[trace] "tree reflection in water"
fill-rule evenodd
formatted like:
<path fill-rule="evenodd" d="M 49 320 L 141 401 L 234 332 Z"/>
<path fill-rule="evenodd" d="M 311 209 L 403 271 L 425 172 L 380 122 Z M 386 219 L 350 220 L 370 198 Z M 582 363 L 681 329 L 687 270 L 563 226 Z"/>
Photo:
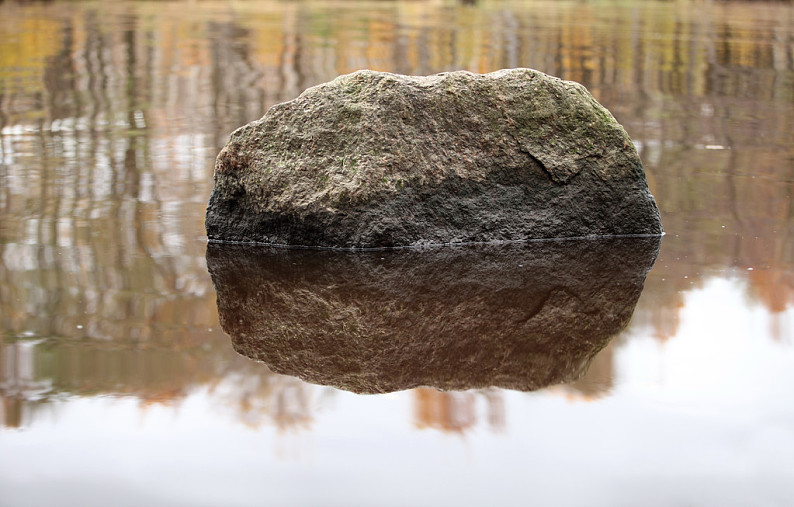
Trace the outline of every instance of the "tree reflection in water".
<path fill-rule="evenodd" d="M 686 295 L 714 277 L 733 277 L 745 283 L 747 297 L 780 317 L 794 302 L 791 195 L 794 148 L 794 22 L 786 3 L 730 2 L 647 2 L 602 6 L 575 2 L 507 2 L 463 6 L 435 3 L 378 2 L 365 5 L 333 2 L 190 2 L 98 2 L 0 3 L 0 394 L 5 425 L 25 426 L 49 405 L 74 396 L 133 396 L 147 403 L 174 403 L 202 387 L 236 385 L 223 398 L 238 407 L 241 420 L 308 424 L 311 415 L 305 392 L 279 404 L 277 392 L 296 393 L 292 383 L 229 352 L 215 313 L 215 296 L 206 270 L 202 215 L 210 189 L 214 157 L 233 129 L 258 117 L 273 103 L 293 98 L 305 88 L 359 68 L 423 74 L 463 68 L 483 72 L 505 67 L 527 66 L 582 83 L 622 122 L 636 143 L 669 233 L 635 312 L 632 327 L 651 326 L 660 339 L 675 337 Z M 571 388 L 585 393 L 609 383 L 585 379 Z M 769 335 L 790 341 L 783 325 L 774 323 Z"/>

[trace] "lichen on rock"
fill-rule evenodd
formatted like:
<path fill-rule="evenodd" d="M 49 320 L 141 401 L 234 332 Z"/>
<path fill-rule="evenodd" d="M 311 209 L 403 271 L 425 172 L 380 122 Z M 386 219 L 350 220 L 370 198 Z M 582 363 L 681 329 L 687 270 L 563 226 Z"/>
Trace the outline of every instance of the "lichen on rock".
<path fill-rule="evenodd" d="M 482 75 L 463 71 L 426 76 L 407 76 L 362 70 L 309 89 L 294 100 L 271 107 L 264 117 L 235 131 L 216 160 L 214 188 L 207 211 L 206 224 L 209 240 L 348 248 L 374 248 L 430 244 L 526 240 L 546 238 L 662 234 L 659 211 L 648 189 L 641 162 L 624 128 L 580 85 L 528 69 L 510 69 Z"/>

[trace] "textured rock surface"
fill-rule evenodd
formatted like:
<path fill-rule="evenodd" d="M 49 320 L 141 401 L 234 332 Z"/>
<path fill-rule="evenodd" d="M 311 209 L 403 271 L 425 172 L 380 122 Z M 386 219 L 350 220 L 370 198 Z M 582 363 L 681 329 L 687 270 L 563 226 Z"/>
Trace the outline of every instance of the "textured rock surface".
<path fill-rule="evenodd" d="M 263 118 L 236 130 L 216 160 L 215 185 L 207 210 L 206 227 L 210 240 L 353 248 L 563 237 L 660 234 L 662 229 L 657 206 L 649 193 L 642 165 L 627 133 L 583 86 L 528 69 L 510 69 L 483 75 L 457 71 L 422 78 L 361 70 L 307 90 L 296 99 L 270 108 Z"/>
<path fill-rule="evenodd" d="M 423 386 L 454 390 L 495 386 L 526 391 L 574 380 L 584 373 L 592 358 L 628 323 L 660 245 L 659 237 L 560 241 L 378 252 L 344 252 L 325 250 L 293 250 L 253 246 L 209 244 L 207 255 L 208 267 L 218 294 L 219 322 L 239 353 L 268 365 L 274 372 L 296 376 L 306 381 L 363 393 L 387 392 Z"/>

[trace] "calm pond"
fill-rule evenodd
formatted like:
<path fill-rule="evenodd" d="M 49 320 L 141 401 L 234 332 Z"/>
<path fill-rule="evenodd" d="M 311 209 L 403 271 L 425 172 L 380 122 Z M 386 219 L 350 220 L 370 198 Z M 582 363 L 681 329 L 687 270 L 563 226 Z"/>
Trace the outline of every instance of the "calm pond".
<path fill-rule="evenodd" d="M 359 505 L 781 506 L 794 504 L 794 8 L 790 2 L 585 0 L 581 1 L 134 1 L 5 2 L 0 9 L 0 506 L 136 506 Z M 557 242 L 490 248 L 352 255 L 208 247 L 203 225 L 215 157 L 233 130 L 313 85 L 362 68 L 420 75 L 459 69 L 483 72 L 525 66 L 583 83 L 625 126 L 642 158 L 668 234 L 660 241 Z"/>

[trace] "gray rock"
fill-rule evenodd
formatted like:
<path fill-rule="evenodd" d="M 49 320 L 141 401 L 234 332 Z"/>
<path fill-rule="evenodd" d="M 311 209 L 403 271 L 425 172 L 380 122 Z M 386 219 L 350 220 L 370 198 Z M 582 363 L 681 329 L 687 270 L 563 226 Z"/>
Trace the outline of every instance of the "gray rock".
<path fill-rule="evenodd" d="M 579 378 L 599 351 L 628 324 L 643 287 L 645 278 L 659 251 L 660 237 L 537 242 L 424 249 L 405 249 L 381 252 L 346 252 L 326 250 L 296 250 L 261 246 L 209 244 L 206 261 L 216 290 L 220 323 L 238 353 L 266 364 L 272 371 L 359 393 L 388 392 L 422 386 L 459 390 L 494 386 L 527 391 Z"/>
<path fill-rule="evenodd" d="M 235 131 L 215 162 L 215 184 L 205 217 L 209 240 L 349 248 L 374 248 L 429 244 L 526 240 L 548 238 L 662 234 L 659 211 L 648 189 L 641 162 L 626 131 L 580 84 L 564 81 L 530 69 L 510 69 L 483 75 L 460 71 L 422 77 L 367 71 L 356 72 L 304 91 L 297 99 L 271 107 L 264 117 Z"/>

